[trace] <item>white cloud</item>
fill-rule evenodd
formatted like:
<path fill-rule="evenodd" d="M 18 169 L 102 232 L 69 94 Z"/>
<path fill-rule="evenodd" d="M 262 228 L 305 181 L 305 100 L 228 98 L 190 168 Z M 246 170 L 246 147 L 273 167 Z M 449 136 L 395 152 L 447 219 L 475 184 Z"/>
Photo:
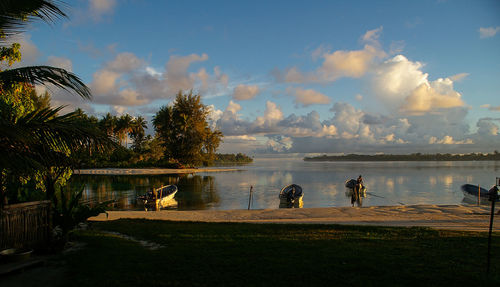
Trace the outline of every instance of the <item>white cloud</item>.
<path fill-rule="evenodd" d="M 233 99 L 241 101 L 242 100 L 249 100 L 254 98 L 260 91 L 258 86 L 254 85 L 246 85 L 240 84 L 234 88 L 232 96 Z"/>
<path fill-rule="evenodd" d="M 493 119 L 487 118 L 481 118 L 477 123 L 478 131 L 477 133 L 482 136 L 486 136 L 488 138 L 492 136 L 498 136 L 499 134 L 499 128 L 493 121 Z"/>
<path fill-rule="evenodd" d="M 263 129 L 275 126 L 279 121 L 283 119 L 283 114 L 281 110 L 277 105 L 276 103 L 267 100 L 266 104 L 266 108 L 262 117 L 257 117 L 254 124 L 259 128 Z"/>
<path fill-rule="evenodd" d="M 406 98 L 404 103 L 401 107 L 401 111 L 404 113 L 415 114 L 422 114 L 430 111 L 464 106 L 464 104 L 459 93 L 453 90 L 453 82 L 447 78 L 445 79 L 439 79 L 433 82 L 422 84 L 418 87 Z"/>
<path fill-rule="evenodd" d="M 453 80 L 449 78 L 441 79 L 430 82 L 427 73 L 422 72 L 423 65 L 419 62 L 412 62 L 402 55 L 398 55 L 381 64 L 377 69 L 376 73 L 373 79 L 373 89 L 375 94 L 390 111 L 396 111 L 413 114 L 435 111 L 445 108 L 462 107 L 464 104 L 459 93 L 453 90 Z M 457 78 L 462 78 L 466 76 L 462 74 Z"/>
<path fill-rule="evenodd" d="M 479 29 L 480 38 L 483 39 L 493 37 L 500 31 L 500 26 L 496 26 L 498 27 L 489 27 L 485 28 L 481 27 Z"/>
<path fill-rule="evenodd" d="M 117 55 L 116 56 L 114 60 L 106 64 L 106 69 L 120 73 L 125 73 L 133 71 L 137 69 L 143 65 L 143 61 L 135 56 L 133 53 L 124 52 Z"/>
<path fill-rule="evenodd" d="M 330 98 L 323 94 L 314 90 L 310 89 L 305 90 L 299 87 L 297 88 L 287 88 L 287 93 L 295 97 L 295 102 L 297 105 L 301 105 L 305 107 L 316 104 L 329 104 L 330 102 Z"/>
<path fill-rule="evenodd" d="M 458 82 L 463 80 L 464 79 L 468 76 L 469 76 L 469 73 L 460 73 L 449 77 L 449 79 L 450 79 L 454 82 Z"/>
<path fill-rule="evenodd" d="M 367 31 L 362 37 L 363 42 L 367 43 L 371 43 L 378 46 L 379 42 L 378 40 L 383 29 L 382 25 L 381 27 L 380 27 L 376 29 Z"/>
<path fill-rule="evenodd" d="M 67 71 L 72 72 L 72 62 L 70 59 L 62 57 L 50 56 L 49 56 L 46 64 L 49 66 L 51 66 L 64 69 Z"/>
<path fill-rule="evenodd" d="M 171 99 L 180 91 L 194 90 L 204 95 L 208 93 L 216 93 L 218 90 L 223 89 L 227 86 L 228 79 L 227 75 L 223 74 L 218 67 L 213 68 L 215 73 L 211 74 L 203 67 L 196 72 L 189 72 L 189 69 L 192 64 L 208 60 L 208 55 L 204 54 L 201 55 L 193 54 L 186 56 L 171 56 L 169 60 L 165 65 L 165 71 L 158 70 L 148 65 L 145 60 L 139 58 L 132 53 L 119 53 L 110 61 L 104 64 L 102 68 L 93 74 L 93 79 L 90 85 L 95 96 L 94 101 L 99 104 L 112 104 L 116 106 L 131 106 L 146 105 L 157 99 Z"/>
<path fill-rule="evenodd" d="M 236 115 L 239 110 L 241 110 L 241 106 L 238 104 L 232 101 L 230 101 L 226 109 L 226 111 L 234 115 Z"/>
<path fill-rule="evenodd" d="M 206 54 L 199 55 L 195 54 L 192 54 L 187 56 L 171 56 L 166 66 L 165 82 L 170 91 L 175 93 L 181 90 L 187 90 L 193 88 L 196 76 L 189 76 L 187 72 L 188 69 L 191 64 L 196 62 L 200 62 L 208 60 L 208 55 Z"/>
<path fill-rule="evenodd" d="M 257 140 L 256 137 L 247 135 L 241 135 L 239 136 L 227 136 L 223 138 L 225 139 L 230 140 L 234 140 L 251 141 L 255 141 Z"/>
<path fill-rule="evenodd" d="M 89 10 L 91 17 L 95 20 L 100 20 L 104 15 L 112 13 L 116 5 L 116 0 L 90 0 L 89 3 Z"/>
<path fill-rule="evenodd" d="M 447 135 L 440 139 L 439 139 L 435 137 L 434 136 L 429 138 L 429 142 L 428 143 L 432 145 L 433 144 L 453 145 L 469 144 L 473 144 L 474 143 L 471 139 L 467 139 L 459 141 L 454 140 L 452 136 Z"/>
<path fill-rule="evenodd" d="M 297 67 L 292 67 L 286 70 L 282 73 L 279 71 L 275 71 L 275 76 L 277 80 L 292 83 L 326 83 L 335 81 L 340 78 L 344 77 L 359 78 L 365 75 L 373 63 L 375 59 L 386 57 L 385 51 L 381 50 L 378 41 L 379 35 L 382 31 L 382 27 L 377 29 L 368 31 L 361 38 L 366 44 L 363 49 L 350 51 L 342 50 L 335 51 L 331 53 L 325 52 L 320 56 L 323 58 L 323 64 L 314 71 L 302 73 Z M 315 50 L 313 53 L 313 59 L 318 58 L 318 54 L 324 50 Z"/>

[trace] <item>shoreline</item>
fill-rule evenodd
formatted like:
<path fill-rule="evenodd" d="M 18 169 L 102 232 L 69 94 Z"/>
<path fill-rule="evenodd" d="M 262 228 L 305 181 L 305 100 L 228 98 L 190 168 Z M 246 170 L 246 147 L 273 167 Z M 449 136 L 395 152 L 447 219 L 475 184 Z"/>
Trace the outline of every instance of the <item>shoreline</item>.
<path fill-rule="evenodd" d="M 237 210 L 202 210 L 182 211 L 172 210 L 150 211 L 108 211 L 108 215 L 102 214 L 88 219 L 94 221 L 103 221 L 123 219 L 136 219 L 182 221 L 205 222 L 256 223 L 299 224 L 335 224 L 358 225 L 387 226 L 410 227 L 428 227 L 436 229 L 444 229 L 468 231 L 489 231 L 490 207 L 482 206 L 442 205 L 411 205 L 409 206 L 390 206 L 354 207 L 337 207 L 315 208 L 287 209 Z M 493 227 L 496 232 L 500 232 L 500 214 L 497 209 Z"/>
<path fill-rule="evenodd" d="M 235 171 L 239 171 L 239 169 L 233 168 L 199 168 L 179 169 L 157 168 L 95 168 L 93 169 L 84 169 L 74 170 L 73 174 L 76 175 L 151 175 L 174 174 L 188 174 L 204 172 L 220 172 Z"/>

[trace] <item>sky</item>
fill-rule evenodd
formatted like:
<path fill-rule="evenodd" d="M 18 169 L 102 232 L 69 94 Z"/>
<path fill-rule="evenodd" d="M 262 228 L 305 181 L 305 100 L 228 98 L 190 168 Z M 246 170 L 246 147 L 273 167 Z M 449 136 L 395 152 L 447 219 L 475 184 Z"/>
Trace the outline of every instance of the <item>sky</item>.
<path fill-rule="evenodd" d="M 78 75 L 92 90 L 93 98 L 90 102 L 49 87 L 55 105 L 68 105 L 67 109 L 78 107 L 99 118 L 107 113 L 143 116 L 150 122 L 160 107 L 171 104 L 179 89 L 201 95 L 203 103 L 210 107 L 211 125 L 222 131 L 224 136 L 219 152 L 257 154 L 305 154 L 390 153 L 395 154 L 444 152 L 448 153 L 492 152 L 500 148 L 500 1 L 240 1 L 67 0 L 62 7 L 69 17 L 50 24 L 36 22 L 14 40 L 21 43 L 23 56 L 22 65 L 50 65 L 64 68 Z M 148 133 L 154 133 L 151 123 Z"/>

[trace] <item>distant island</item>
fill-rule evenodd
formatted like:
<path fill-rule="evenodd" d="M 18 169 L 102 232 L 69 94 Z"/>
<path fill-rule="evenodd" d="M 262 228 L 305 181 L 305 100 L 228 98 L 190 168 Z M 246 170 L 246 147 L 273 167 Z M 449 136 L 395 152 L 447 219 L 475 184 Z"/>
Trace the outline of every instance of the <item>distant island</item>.
<path fill-rule="evenodd" d="M 497 150 L 492 153 L 485 154 L 481 153 L 457 154 L 448 154 L 450 153 L 443 154 L 439 153 L 435 154 L 424 154 L 420 153 L 406 154 L 380 154 L 372 155 L 352 154 L 333 156 L 324 155 L 313 157 L 305 157 L 303 161 L 500 161 L 500 154 Z"/>

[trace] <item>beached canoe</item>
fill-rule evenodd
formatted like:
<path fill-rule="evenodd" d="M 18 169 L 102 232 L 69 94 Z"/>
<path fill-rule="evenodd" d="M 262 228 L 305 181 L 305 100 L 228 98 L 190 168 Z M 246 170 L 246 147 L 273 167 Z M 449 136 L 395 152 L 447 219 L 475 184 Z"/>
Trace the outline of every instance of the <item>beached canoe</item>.
<path fill-rule="evenodd" d="M 286 186 L 281 189 L 279 194 L 280 204 L 280 208 L 281 206 L 292 207 L 302 207 L 303 193 L 302 187 L 296 184 L 291 184 Z"/>

